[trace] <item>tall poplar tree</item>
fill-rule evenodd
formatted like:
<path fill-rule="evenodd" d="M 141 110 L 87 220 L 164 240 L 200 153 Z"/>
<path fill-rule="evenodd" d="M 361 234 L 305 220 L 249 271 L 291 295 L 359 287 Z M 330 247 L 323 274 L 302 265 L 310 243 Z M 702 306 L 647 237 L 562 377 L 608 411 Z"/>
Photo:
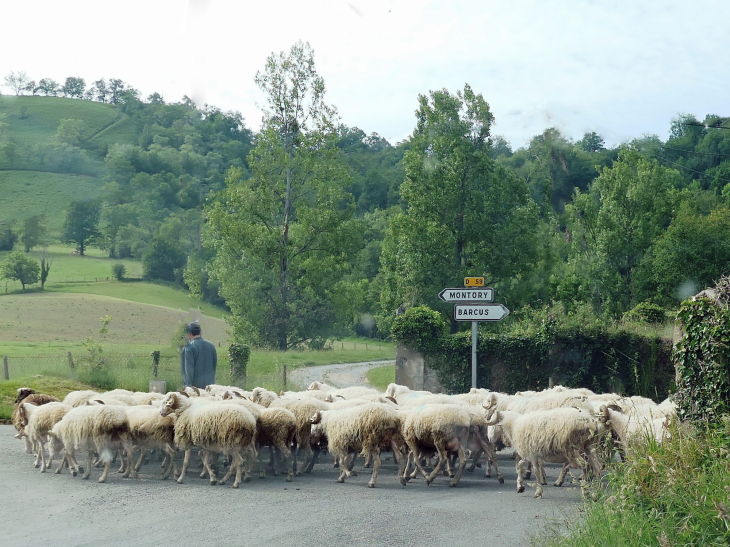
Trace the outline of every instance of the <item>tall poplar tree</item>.
<path fill-rule="evenodd" d="M 247 160 L 252 172 L 249 179 L 243 169 L 230 169 L 226 181 L 227 186 L 206 209 L 208 220 L 207 241 L 217 249 L 216 259 L 209 269 L 212 276 L 221 282 L 221 292 L 232 311 L 235 336 L 283 350 L 326 335 L 335 318 L 332 290 L 347 265 L 356 236 L 352 218 L 354 207 L 352 196 L 345 191 L 350 179 L 340 151 L 336 146 L 336 110 L 324 102 L 325 85 L 314 66 L 313 52 L 309 44 L 297 42 L 288 53 L 271 54 L 263 71 L 256 74 L 256 82 L 266 96 L 262 130 Z"/>

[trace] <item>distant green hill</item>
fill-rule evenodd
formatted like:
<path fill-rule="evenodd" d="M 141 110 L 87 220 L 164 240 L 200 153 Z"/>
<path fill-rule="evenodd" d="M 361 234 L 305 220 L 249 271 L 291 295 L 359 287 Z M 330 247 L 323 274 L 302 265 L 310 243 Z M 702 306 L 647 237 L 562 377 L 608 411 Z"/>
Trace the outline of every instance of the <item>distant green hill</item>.
<path fill-rule="evenodd" d="M 90 101 L 53 97 L 0 96 L 0 122 L 7 124 L 0 135 L 0 144 L 12 142 L 11 157 L 6 153 L 0 154 L 0 221 L 20 221 L 43 212 L 47 217 L 51 237 L 59 238 L 64 218 L 63 210 L 69 202 L 99 197 L 104 181 L 105 168 L 103 158 L 108 144 L 136 142 L 136 133 L 133 122 L 116 106 Z M 62 119 L 77 119 L 83 122 L 81 138 L 76 146 L 57 138 L 58 127 Z"/>

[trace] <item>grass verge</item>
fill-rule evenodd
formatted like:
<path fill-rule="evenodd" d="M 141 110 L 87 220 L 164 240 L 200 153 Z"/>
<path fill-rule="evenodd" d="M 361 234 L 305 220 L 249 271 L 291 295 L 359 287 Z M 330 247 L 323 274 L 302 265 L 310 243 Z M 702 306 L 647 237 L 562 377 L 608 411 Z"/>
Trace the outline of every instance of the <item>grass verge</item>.
<path fill-rule="evenodd" d="M 387 366 L 379 367 L 369 370 L 366 375 L 368 382 L 374 387 L 384 392 L 389 384 L 395 382 L 395 365 L 389 365 Z"/>
<path fill-rule="evenodd" d="M 582 522 L 569 523 L 569 535 L 536 542 L 544 546 L 598 547 L 683 546 L 727 546 L 730 542 L 730 416 L 725 416 L 721 425 L 713 429 L 699 431 L 689 426 L 676 427 L 671 430 L 672 437 L 660 445 L 654 441 L 646 441 L 629 452 L 625 463 L 612 464 L 607 474 L 608 484 L 597 502 L 587 502 Z"/>

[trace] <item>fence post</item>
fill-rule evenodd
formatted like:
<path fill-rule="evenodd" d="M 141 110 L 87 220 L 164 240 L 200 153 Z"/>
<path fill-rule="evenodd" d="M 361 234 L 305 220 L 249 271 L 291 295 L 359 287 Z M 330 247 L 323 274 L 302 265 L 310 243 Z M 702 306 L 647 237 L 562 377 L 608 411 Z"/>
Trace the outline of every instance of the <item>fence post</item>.
<path fill-rule="evenodd" d="M 69 368 L 73 370 L 75 368 L 75 364 L 73 359 L 72 354 L 69 350 L 67 353 L 67 355 L 69 364 Z"/>
<path fill-rule="evenodd" d="M 156 378 L 158 377 L 158 370 L 161 352 L 158 350 L 154 350 L 151 354 L 153 361 L 152 369 L 153 377 Z"/>
<path fill-rule="evenodd" d="M 9 372 L 8 357 L 4 355 L 3 359 L 4 377 L 5 380 L 9 380 Z"/>
<path fill-rule="evenodd" d="M 286 391 L 287 385 L 287 366 L 285 363 L 283 366 L 283 390 Z"/>
<path fill-rule="evenodd" d="M 554 381 L 553 376 L 549 376 L 549 389 L 552 389 L 554 386 Z"/>

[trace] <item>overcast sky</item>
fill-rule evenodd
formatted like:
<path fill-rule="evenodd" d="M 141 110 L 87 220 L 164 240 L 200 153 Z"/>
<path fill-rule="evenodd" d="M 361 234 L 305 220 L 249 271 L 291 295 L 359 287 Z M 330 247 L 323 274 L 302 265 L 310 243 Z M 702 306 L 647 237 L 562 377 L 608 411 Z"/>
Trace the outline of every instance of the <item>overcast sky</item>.
<path fill-rule="evenodd" d="M 488 101 L 497 121 L 492 134 L 503 134 L 516 149 L 547 127 L 554 126 L 576 141 L 587 131 L 597 131 L 611 145 L 645 134 L 667 136 L 670 120 L 679 113 L 730 115 L 730 30 L 730 0 L 561 0 L 483 0 L 442 2 L 387 0 L 276 0 L 255 3 L 238 0 L 126 0 L 114 3 L 91 0 L 0 0 L 4 23 L 0 36 L 0 76 L 21 69 L 36 81 L 48 76 L 62 83 L 68 75 L 84 77 L 88 85 L 97 78 L 119 78 L 139 89 L 144 97 L 156 91 L 171 103 L 186 95 L 226 110 L 239 110 L 254 131 L 260 128 L 262 96 L 253 79 L 271 52 L 288 51 L 297 40 L 308 41 L 314 49 L 317 71 L 325 78 L 328 102 L 337 107 L 343 123 L 380 134 L 395 143 L 413 132 L 418 93 L 444 88 L 454 92 L 467 82 Z"/>

